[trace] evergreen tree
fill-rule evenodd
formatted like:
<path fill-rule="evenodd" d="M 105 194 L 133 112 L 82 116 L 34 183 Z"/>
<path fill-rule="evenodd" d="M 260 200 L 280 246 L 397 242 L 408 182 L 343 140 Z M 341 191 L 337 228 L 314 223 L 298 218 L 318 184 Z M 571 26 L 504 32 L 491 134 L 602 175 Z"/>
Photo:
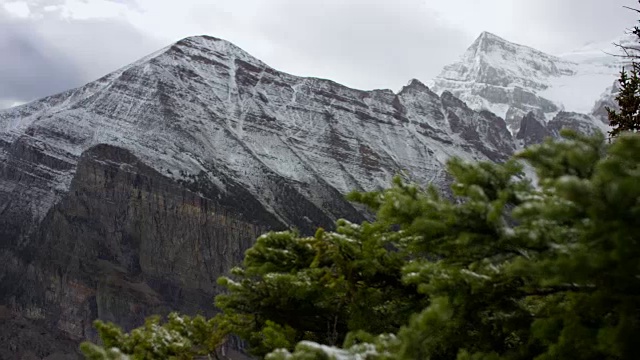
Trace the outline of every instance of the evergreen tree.
<path fill-rule="evenodd" d="M 640 136 L 623 134 L 609 147 L 601 136 L 589 138 L 565 131 L 566 140 L 558 142 L 550 141 L 528 149 L 517 157 L 530 163 L 537 171 L 539 183 L 537 188 L 519 177 L 517 163 L 511 161 L 503 165 L 484 163 L 473 165 L 454 160 L 448 166 L 455 180 L 454 189 L 458 199 L 451 201 L 439 197 L 435 191 L 422 191 L 399 182 L 383 193 L 364 195 L 361 199 L 378 210 L 378 222 L 400 225 L 402 237 L 397 240 L 412 249 L 413 256 L 403 268 L 404 283 L 413 284 L 431 301 L 429 305 L 415 314 L 396 334 L 379 336 L 358 334 L 348 337 L 342 349 L 306 342 L 300 342 L 293 352 L 277 350 L 268 355 L 268 359 L 459 359 L 636 359 L 635 344 L 640 335 L 640 227 L 636 220 L 640 212 Z"/>
<path fill-rule="evenodd" d="M 620 133 L 626 131 L 636 132 L 640 130 L 640 78 L 638 77 L 640 70 L 640 66 L 637 62 L 632 62 L 630 71 L 623 70 L 618 81 L 620 90 L 616 98 L 619 110 L 617 111 L 608 107 L 606 108 L 609 118 L 609 123 L 613 128 L 609 133 L 613 138 Z M 637 28 L 635 31 L 639 31 Z"/>
<path fill-rule="evenodd" d="M 201 355 L 215 354 L 216 350 L 223 342 L 225 334 L 218 329 L 213 319 L 208 320 L 201 316 L 192 317 L 184 316 L 173 313 L 168 315 L 167 320 L 162 322 L 159 316 L 152 316 L 145 321 L 145 325 L 128 333 L 124 332 L 114 324 L 96 321 L 95 326 L 102 341 L 102 347 L 88 342 L 82 343 L 81 350 L 87 359 L 96 360 L 160 359 L 189 359 Z"/>
<path fill-rule="evenodd" d="M 640 65 L 637 60 L 640 56 L 638 48 L 622 45 L 617 46 L 625 52 L 624 58 L 630 61 L 630 64 L 626 67 L 630 70 L 623 69 L 620 74 L 619 83 L 620 90 L 616 98 L 619 110 L 617 110 L 607 107 L 606 110 L 608 114 L 610 124 L 613 128 L 609 133 L 612 138 L 625 131 L 636 132 L 640 131 L 640 78 L 638 77 L 640 73 Z M 632 32 L 640 41 L 640 29 L 636 25 Z M 633 10 L 640 13 L 640 10 Z"/>
<path fill-rule="evenodd" d="M 415 285 L 402 283 L 402 269 L 407 257 L 406 252 L 395 246 L 396 233 L 387 231 L 376 224 L 357 225 L 340 219 L 335 232 L 329 232 L 319 229 L 314 237 L 301 237 L 293 232 L 269 233 L 260 237 L 252 248 L 246 252 L 243 267 L 232 270 L 237 281 L 224 277 L 218 282 L 229 289 L 229 293 L 216 297 L 216 305 L 224 312 L 217 318 L 225 329 L 247 340 L 253 353 L 262 356 L 277 347 L 290 348 L 300 340 L 309 340 L 331 345 L 341 345 L 348 332 L 354 330 L 374 332 L 394 332 L 407 321 L 412 313 L 426 304 L 424 297 L 419 294 Z"/>
<path fill-rule="evenodd" d="M 505 164 L 482 163 L 470 164 L 454 158 L 447 167 L 453 178 L 454 199 L 443 197 L 433 188 L 423 189 L 395 178 L 392 188 L 380 192 L 352 195 L 351 199 L 366 204 L 378 213 L 375 222 L 355 225 L 341 219 L 335 232 L 318 231 L 314 237 L 302 237 L 294 232 L 269 233 L 261 236 L 232 276 L 219 280 L 229 291 L 215 300 L 222 313 L 211 321 L 200 319 L 185 328 L 175 317 L 162 326 L 155 320 L 127 335 L 108 323 L 98 326 L 105 346 L 83 344 L 83 351 L 93 359 L 112 359 L 127 355 L 135 359 L 186 358 L 212 351 L 228 333 L 245 338 L 254 354 L 272 359 L 576 359 L 635 359 L 635 340 L 640 337 L 640 224 L 640 135 L 622 134 L 608 145 L 602 136 L 585 137 L 565 130 L 563 139 L 530 147 Z M 535 186 L 521 174 L 521 161 L 527 161 L 537 172 L 538 182 Z"/>

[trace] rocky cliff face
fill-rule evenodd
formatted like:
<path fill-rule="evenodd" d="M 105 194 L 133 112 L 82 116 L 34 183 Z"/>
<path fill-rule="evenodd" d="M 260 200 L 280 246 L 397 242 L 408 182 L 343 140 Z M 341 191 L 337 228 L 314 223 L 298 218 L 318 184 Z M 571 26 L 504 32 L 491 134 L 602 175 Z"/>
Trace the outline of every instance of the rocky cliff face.
<path fill-rule="evenodd" d="M 521 141 L 521 146 L 526 147 L 533 144 L 537 144 L 543 142 L 545 138 L 552 136 L 552 134 L 543 123 L 537 119 L 535 113 L 531 112 L 522 119 L 520 127 L 516 138 Z"/>
<path fill-rule="evenodd" d="M 128 151 L 107 145 L 98 145 L 85 151 L 78 161 L 69 190 L 48 212 L 27 239 L 8 247 L 3 247 L 1 272 L 0 299 L 21 321 L 30 320 L 74 347 L 63 349 L 72 354 L 79 340 L 95 337 L 91 323 L 96 318 L 113 321 L 129 328 L 140 323 L 147 316 L 153 313 L 165 313 L 172 309 L 180 309 L 189 313 L 205 312 L 211 314 L 212 297 L 216 290 L 215 279 L 242 259 L 243 253 L 258 235 L 270 229 L 287 228 L 240 188 L 221 196 L 193 192 L 189 187 L 176 183 L 142 163 Z M 36 355 L 46 356 L 52 344 L 44 338 Z M 17 351 L 31 351 L 30 346 L 21 349 L 18 342 Z M 327 222 L 321 218 L 314 218 L 317 223 Z"/>
<path fill-rule="evenodd" d="M 552 120 L 545 124 L 543 120 L 537 118 L 535 113 L 531 112 L 522 119 L 520 128 L 516 138 L 519 142 L 519 146 L 524 147 L 543 142 L 547 137 L 559 138 L 562 129 L 569 129 L 577 131 L 584 134 L 593 134 L 597 132 L 605 134 L 607 129 L 605 125 L 595 120 L 593 116 L 584 114 L 560 111 Z"/>
<path fill-rule="evenodd" d="M 211 301 L 217 290 L 214 280 L 235 264 L 260 232 L 295 227 L 308 234 L 318 226 L 330 227 L 334 219 L 344 217 L 360 222 L 365 215 L 342 198 L 350 190 L 371 190 L 387 185 L 394 174 L 401 172 L 415 181 L 445 187 L 448 181 L 442 167 L 449 157 L 458 156 L 471 160 L 505 160 L 516 148 L 504 121 L 488 111 L 476 112 L 449 92 L 439 96 L 415 79 L 397 94 L 387 90 L 362 91 L 350 89 L 327 80 L 295 77 L 275 70 L 230 43 L 210 37 L 194 37 L 183 40 L 85 86 L 0 113 L 0 304 L 7 308 L 13 325 L 25 321 L 57 338 L 76 340 L 94 336 L 90 321 L 96 318 L 114 321 L 127 327 L 139 324 L 146 315 L 175 309 L 189 313 L 212 310 Z M 62 350 L 44 340 L 34 356 L 42 357 Z M 33 351 L 17 340 L 16 351 Z"/>

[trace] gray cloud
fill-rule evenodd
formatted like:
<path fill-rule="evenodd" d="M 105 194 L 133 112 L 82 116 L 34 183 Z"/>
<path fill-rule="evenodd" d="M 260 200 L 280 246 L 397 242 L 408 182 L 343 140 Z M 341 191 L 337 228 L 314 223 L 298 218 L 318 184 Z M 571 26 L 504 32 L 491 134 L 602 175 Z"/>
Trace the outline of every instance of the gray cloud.
<path fill-rule="evenodd" d="M 127 23 L 123 17 L 80 20 L 62 16 L 65 0 L 28 0 L 29 10 L 36 16 L 25 19 L 9 18 L 0 5 L 0 109 L 16 101 L 26 101 L 77 86 L 99 77 L 185 36 L 207 34 L 228 39 L 269 64 L 283 71 L 305 76 L 328 78 L 356 88 L 398 88 L 414 77 L 427 81 L 438 74 L 443 66 L 456 60 L 482 30 L 493 31 L 507 39 L 554 53 L 573 49 L 590 40 L 607 41 L 621 35 L 625 28 L 634 25 L 637 15 L 621 6 L 638 6 L 635 0 L 520 0 L 507 2 L 503 0 L 450 0 L 439 2 L 424 0 L 323 0 L 238 0 L 212 3 L 206 0 L 183 0 L 179 2 L 156 0 L 106 0 L 129 6 Z M 99 1 L 84 4 L 99 9 Z M 53 11 L 50 5 L 63 5 Z"/>
<path fill-rule="evenodd" d="M 15 21 L 0 13 L 0 66 L 0 100 L 4 100 L 4 105 L 9 105 L 16 101 L 24 101 L 62 91 L 70 85 L 79 83 L 83 77 L 75 65 L 73 59 L 49 45 L 46 40 L 34 33 L 28 25 L 21 21 Z"/>
<path fill-rule="evenodd" d="M 22 102 L 16 101 L 17 100 L 7 98 L 3 99 L 0 98 L 0 109 L 3 109 L 11 107 L 21 103 Z"/>
<path fill-rule="evenodd" d="M 536 43 L 530 45 L 556 52 L 565 51 L 589 41 L 611 41 L 622 35 L 625 30 L 635 25 L 639 15 L 635 12 L 624 8 L 624 6 L 639 8 L 640 4 L 635 0 L 538 0 L 536 1 L 520 1 L 517 6 L 518 12 L 516 17 L 522 26 L 518 29 L 524 34 L 529 33 L 529 37 Z"/>
<path fill-rule="evenodd" d="M 8 107 L 15 102 L 25 102 L 76 87 L 102 76 L 159 48 L 160 42 L 145 35 L 128 23 L 113 19 L 85 20 L 63 19 L 59 13 L 41 10 L 47 5 L 51 5 L 53 1 L 42 1 L 30 4 L 30 10 L 39 16 L 27 18 L 15 18 L 0 9 L 0 108 Z"/>
<path fill-rule="evenodd" d="M 397 89 L 413 77 L 428 80 L 439 72 L 443 66 L 457 58 L 473 40 L 474 35 L 470 35 L 439 20 L 434 12 L 416 1 L 408 0 L 387 1 L 379 0 L 365 2 L 355 1 L 329 1 L 312 3 L 293 0 L 271 1 L 256 21 L 257 32 L 268 38 L 275 48 L 271 57 L 275 63 L 283 63 L 289 69 L 302 75 L 311 75 L 339 80 L 351 86 L 368 89 L 393 87 Z"/>

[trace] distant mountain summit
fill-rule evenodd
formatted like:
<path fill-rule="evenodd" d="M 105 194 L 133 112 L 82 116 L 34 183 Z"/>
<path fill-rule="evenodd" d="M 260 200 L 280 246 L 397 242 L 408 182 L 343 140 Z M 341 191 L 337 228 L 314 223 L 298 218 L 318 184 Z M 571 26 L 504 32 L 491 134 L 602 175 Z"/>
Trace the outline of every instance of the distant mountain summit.
<path fill-rule="evenodd" d="M 519 131 L 521 120 L 532 111 L 538 119 L 544 122 L 550 121 L 561 111 L 591 114 L 595 104 L 601 97 L 603 92 L 615 79 L 620 69 L 620 60 L 612 55 L 604 56 L 605 52 L 596 50 L 598 45 L 594 44 L 560 56 L 554 56 L 529 47 L 513 43 L 488 32 L 483 32 L 466 51 L 458 61 L 445 67 L 438 77 L 429 83 L 431 89 L 437 93 L 449 91 L 467 103 L 472 109 L 479 110 L 486 109 L 505 119 L 513 135 Z M 594 126 L 604 130 L 602 121 L 594 122 Z"/>
<path fill-rule="evenodd" d="M 439 77 L 456 81 L 481 83 L 505 87 L 513 87 L 517 86 L 539 90 L 547 88 L 546 80 L 550 77 L 556 77 L 575 74 L 573 64 L 529 47 L 512 43 L 498 36 L 488 32 L 483 32 L 466 51 L 461 58 L 460 62 L 445 67 Z"/>

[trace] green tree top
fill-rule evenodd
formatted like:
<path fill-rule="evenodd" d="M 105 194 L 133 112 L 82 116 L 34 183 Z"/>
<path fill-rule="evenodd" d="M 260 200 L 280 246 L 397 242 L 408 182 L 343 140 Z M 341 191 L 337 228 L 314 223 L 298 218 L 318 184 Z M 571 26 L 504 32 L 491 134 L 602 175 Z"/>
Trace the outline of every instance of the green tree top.
<path fill-rule="evenodd" d="M 412 249 L 413 256 L 403 267 L 403 282 L 414 285 L 431 301 L 394 334 L 378 336 L 358 333 L 348 337 L 342 349 L 302 341 L 293 351 L 276 350 L 267 357 L 275 359 L 507 359 L 635 359 L 635 341 L 640 335 L 640 226 L 637 220 L 640 210 L 640 136 L 623 134 L 608 147 L 602 136 L 586 137 L 564 131 L 564 141 L 549 141 L 526 150 L 516 157 L 535 168 L 538 178 L 537 188 L 519 176 L 518 164 L 514 160 L 502 165 L 483 163 L 470 165 L 454 159 L 449 165 L 457 198 L 452 201 L 441 198 L 433 190 L 423 191 L 398 182 L 390 189 L 378 194 L 364 195 L 360 198 L 378 208 L 378 222 L 397 224 L 402 237 L 396 240 Z"/>
<path fill-rule="evenodd" d="M 219 280 L 229 291 L 215 300 L 222 313 L 213 319 L 178 320 L 175 315 L 162 325 L 157 319 L 127 335 L 112 325 L 98 323 L 105 347 L 83 344 L 83 351 L 94 360 L 127 355 L 135 359 L 184 358 L 210 353 L 231 333 L 246 340 L 252 354 L 273 359 L 578 359 L 633 359 L 640 332 L 640 178 L 640 135 L 623 134 L 607 145 L 602 135 L 589 137 L 563 131 L 564 139 L 530 147 L 505 164 L 484 163 L 470 164 L 454 158 L 447 167 L 453 178 L 454 199 L 443 197 L 433 188 L 424 188 L 396 179 L 389 190 L 350 196 L 377 211 L 375 222 L 358 225 L 340 220 L 334 232 L 319 230 L 314 237 L 302 237 L 294 232 L 269 233 L 261 236 L 232 275 Z M 525 161 L 537 172 L 537 185 L 522 176 L 520 163 Z"/>

